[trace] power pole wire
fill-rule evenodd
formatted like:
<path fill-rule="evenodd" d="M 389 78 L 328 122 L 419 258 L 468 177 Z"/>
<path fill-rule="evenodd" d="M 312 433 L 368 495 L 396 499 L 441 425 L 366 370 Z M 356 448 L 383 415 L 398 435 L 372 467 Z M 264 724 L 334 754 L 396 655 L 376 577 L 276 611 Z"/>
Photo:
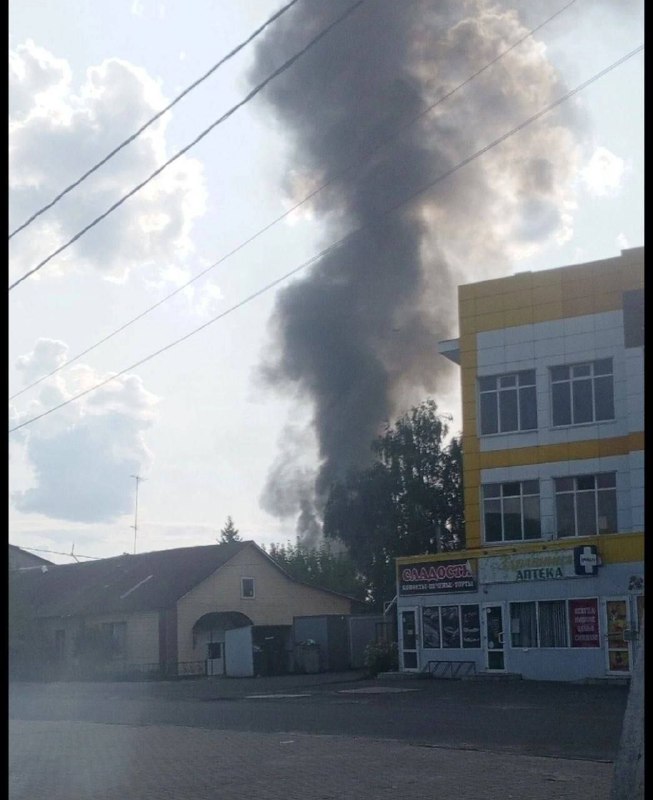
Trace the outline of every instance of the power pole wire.
<path fill-rule="evenodd" d="M 31 217 L 9 234 L 9 239 L 27 227 L 42 214 L 51 208 L 68 193 L 78 186 L 87 178 L 107 162 L 121 150 L 133 141 L 164 114 L 166 113 L 185 96 L 214 73 L 217 69 L 234 56 L 295 4 L 299 0 L 291 0 L 251 34 L 248 38 L 238 45 L 215 64 L 203 75 L 184 90 L 170 103 L 146 122 L 133 134 L 126 139 L 74 182 L 61 191 L 53 200 L 34 213 Z"/>
<path fill-rule="evenodd" d="M 511 45 L 462 82 L 450 90 L 421 112 L 400 125 L 366 155 L 362 162 L 354 160 L 290 208 L 219 259 L 186 282 L 134 317 L 93 344 L 9 397 L 12 400 L 28 391 L 43 381 L 69 366 L 141 319 L 170 299 L 178 294 L 212 270 L 227 260 L 296 210 L 357 165 L 363 163 L 393 140 L 401 133 L 468 84 L 478 76 L 574 4 L 576 0 L 571 1 Z"/>
<path fill-rule="evenodd" d="M 127 373 L 177 345 L 278 285 L 290 277 L 303 270 L 369 227 L 369 224 L 357 228 L 314 256 L 210 320 L 188 333 L 115 374 L 59 404 L 9 429 L 10 434 L 66 406 Z M 380 218 L 389 215 L 437 184 L 531 124 L 644 49 L 642 44 L 590 78 L 540 110 L 512 129 L 452 167 L 379 215 Z"/>
<path fill-rule="evenodd" d="M 246 95 L 244 99 L 235 105 L 203 131 L 191 142 L 153 172 L 150 176 L 140 183 L 75 235 L 67 242 L 57 249 L 9 286 L 9 292 L 39 270 L 55 257 L 66 249 L 130 198 L 204 138 L 214 129 L 226 120 L 252 99 L 271 81 L 289 68 L 305 53 L 355 10 L 363 4 L 366 0 L 359 0 L 318 34 L 306 45 Z"/>
<path fill-rule="evenodd" d="M 61 551 L 53 551 L 49 549 L 41 548 L 37 548 L 29 547 L 21 545 L 21 549 L 28 551 L 37 552 L 41 552 L 53 554 L 62 555 L 69 557 L 80 558 L 85 558 L 95 560 L 102 560 L 102 557 L 97 557 L 78 554 L 59 552 Z M 59 566 L 54 564 L 51 566 Z M 73 545 L 73 551 L 74 549 L 74 543 Z"/>

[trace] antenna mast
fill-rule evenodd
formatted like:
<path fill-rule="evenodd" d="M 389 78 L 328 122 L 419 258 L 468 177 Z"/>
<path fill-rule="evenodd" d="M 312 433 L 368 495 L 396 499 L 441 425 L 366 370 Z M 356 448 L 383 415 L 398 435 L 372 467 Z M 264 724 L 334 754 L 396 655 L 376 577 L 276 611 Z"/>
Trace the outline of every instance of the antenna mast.
<path fill-rule="evenodd" d="M 138 475 L 131 475 L 131 477 L 135 479 L 136 483 L 135 502 L 135 506 L 134 525 L 130 527 L 132 527 L 134 531 L 134 554 L 136 554 L 136 545 L 138 525 L 138 495 L 139 483 L 145 480 Z"/>

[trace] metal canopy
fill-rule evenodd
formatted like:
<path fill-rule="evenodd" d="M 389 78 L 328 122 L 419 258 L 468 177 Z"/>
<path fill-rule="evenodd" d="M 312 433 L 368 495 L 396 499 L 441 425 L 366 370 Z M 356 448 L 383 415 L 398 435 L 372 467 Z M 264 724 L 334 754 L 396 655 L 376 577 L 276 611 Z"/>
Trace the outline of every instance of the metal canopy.
<path fill-rule="evenodd" d="M 235 611 L 228 611 L 226 612 L 212 612 L 205 614 L 196 621 L 193 627 L 193 632 L 213 630 L 228 630 L 245 627 L 253 625 L 251 619 L 243 613 Z"/>

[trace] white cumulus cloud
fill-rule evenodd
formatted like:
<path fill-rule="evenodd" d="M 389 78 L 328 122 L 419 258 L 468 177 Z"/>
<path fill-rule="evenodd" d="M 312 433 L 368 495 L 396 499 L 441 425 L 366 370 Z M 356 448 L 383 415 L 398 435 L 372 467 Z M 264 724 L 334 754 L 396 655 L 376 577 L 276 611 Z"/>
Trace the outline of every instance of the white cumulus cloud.
<path fill-rule="evenodd" d="M 145 440 L 145 433 L 154 421 L 157 398 L 146 389 L 138 375 L 125 375 L 21 430 L 15 444 L 24 449 L 24 457 L 31 473 L 31 485 L 13 492 L 10 499 L 19 512 L 41 514 L 51 518 L 80 522 L 110 522 L 131 511 L 133 503 L 133 475 L 149 469 L 153 460 Z M 12 425 L 20 424 L 100 382 L 107 377 L 84 365 L 76 365 L 68 371 L 62 371 L 44 383 L 36 398 L 24 412 L 10 411 Z M 61 364 L 67 350 L 66 343 L 42 339 L 37 342 L 32 352 L 19 358 L 17 366 L 24 371 L 26 381 L 52 370 Z"/>
<path fill-rule="evenodd" d="M 600 197 L 617 194 L 620 188 L 627 168 L 625 161 L 604 147 L 600 146 L 595 148 L 587 164 L 582 171 L 582 178 L 586 188 L 592 195 Z"/>
<path fill-rule="evenodd" d="M 144 70 L 116 57 L 89 68 L 77 89 L 68 63 L 29 40 L 10 52 L 10 140 L 9 144 L 10 230 L 18 226 L 130 135 L 167 103 L 158 83 Z M 184 155 L 39 272 L 40 276 L 60 274 L 75 269 L 95 269 L 111 279 L 125 279 L 131 270 L 155 263 L 163 268 L 184 262 L 193 252 L 192 231 L 194 220 L 205 212 L 207 194 L 202 164 L 196 159 Z M 19 277 L 64 243 L 163 164 L 172 154 L 165 137 L 169 114 L 164 116 L 67 196 L 11 240 L 10 265 L 13 276 Z"/>

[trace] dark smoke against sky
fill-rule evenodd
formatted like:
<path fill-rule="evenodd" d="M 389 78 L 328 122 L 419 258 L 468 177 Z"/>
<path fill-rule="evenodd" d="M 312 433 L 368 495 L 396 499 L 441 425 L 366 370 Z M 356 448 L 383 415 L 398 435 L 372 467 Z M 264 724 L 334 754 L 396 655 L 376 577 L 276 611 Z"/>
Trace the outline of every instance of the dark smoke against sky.
<path fill-rule="evenodd" d="M 391 214 L 386 213 L 430 179 L 434 179 L 565 92 L 541 45 L 531 39 L 383 148 L 377 146 L 410 119 L 483 66 L 527 31 L 515 11 L 479 0 L 442 2 L 418 0 L 369 0 L 266 90 L 265 98 L 278 124 L 292 143 L 286 193 L 301 195 L 357 161 L 359 165 L 314 198 L 313 210 L 323 224 L 326 245 L 359 228 L 363 229 L 312 267 L 312 271 L 278 294 L 272 321 L 273 344 L 264 371 L 271 385 L 297 393 L 311 404 L 320 465 L 316 477 L 294 463 L 297 448 L 282 447 L 260 500 L 266 509 L 283 517 L 298 513 L 298 533 L 312 539 L 331 482 L 352 466 L 364 464 L 370 458 L 370 444 L 385 422 L 428 393 L 438 400 L 459 376 L 438 353 L 438 341 L 456 335 L 457 284 L 509 272 L 512 259 L 552 236 L 565 237 L 571 180 L 577 164 L 579 122 L 567 105 Z M 251 80 L 256 83 L 352 3 L 306 0 L 281 20 L 259 45 Z"/>

